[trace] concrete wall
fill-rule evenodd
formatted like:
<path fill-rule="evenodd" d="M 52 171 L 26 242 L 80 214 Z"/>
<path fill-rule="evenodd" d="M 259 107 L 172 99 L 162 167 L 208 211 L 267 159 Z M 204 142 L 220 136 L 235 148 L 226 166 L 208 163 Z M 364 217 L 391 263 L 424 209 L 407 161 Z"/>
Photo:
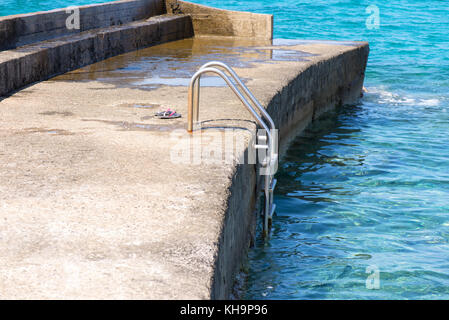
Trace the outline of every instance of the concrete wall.
<path fill-rule="evenodd" d="M 234 286 L 235 277 L 247 257 L 249 247 L 254 240 L 256 233 L 257 218 L 256 203 L 260 190 L 257 190 L 256 180 L 258 176 L 256 170 L 256 166 L 246 165 L 238 165 L 233 175 L 232 185 L 229 191 L 229 196 L 227 204 L 227 209 L 218 247 L 218 256 L 216 260 L 213 282 L 210 295 L 211 299 L 228 299 Z"/>
<path fill-rule="evenodd" d="M 80 30 L 71 30 L 66 27 L 66 21 L 72 12 L 67 13 L 65 9 L 58 9 L 46 12 L 41 12 L 2 17 L 0 17 L 0 50 L 5 50 L 28 44 L 63 36 L 74 34 L 93 29 L 125 24 L 133 21 L 142 20 L 157 15 L 165 13 L 165 5 L 163 0 L 122 0 L 109 3 L 82 6 L 78 7 L 80 11 Z"/>
<path fill-rule="evenodd" d="M 267 109 L 279 129 L 280 145 L 280 155 L 284 153 L 292 139 L 296 137 L 310 122 L 316 119 L 325 112 L 335 107 L 350 104 L 356 104 L 361 98 L 366 67 L 369 53 L 369 47 L 367 43 L 346 53 L 335 55 L 330 59 L 311 65 L 290 82 L 285 85 L 271 100 Z"/>
<path fill-rule="evenodd" d="M 179 13 L 184 14 L 188 14 L 192 16 L 194 30 L 196 35 L 214 35 L 240 37 L 248 37 L 262 39 L 272 39 L 273 35 L 273 15 L 233 11 L 218 9 L 183 1 L 171 0 L 166 0 L 167 12 L 176 14 Z"/>
<path fill-rule="evenodd" d="M 287 78 L 284 82 L 279 84 L 279 88 L 265 106 L 270 114 L 279 130 L 280 146 L 280 158 L 284 155 L 291 140 L 304 130 L 310 123 L 324 112 L 341 105 L 357 103 L 361 96 L 365 72 L 370 47 L 366 44 L 310 65 L 292 79 Z M 248 165 L 238 165 L 234 174 L 228 202 L 228 207 L 219 245 L 219 252 L 216 262 L 214 282 L 211 291 L 211 299 L 227 299 L 232 292 L 235 276 L 240 269 L 248 251 L 251 240 L 255 233 L 257 210 L 256 204 L 260 201 L 261 187 L 263 183 L 263 176 L 258 175 L 253 167 Z"/>
<path fill-rule="evenodd" d="M 166 42 L 185 38 L 193 36 L 193 32 L 190 17 L 181 15 L 179 16 L 165 16 L 155 17 L 143 22 L 137 22 L 128 25 L 112 27 L 91 33 L 84 33 L 63 38 L 53 41 L 22 47 L 12 51 L 0 51 L 0 97 L 34 82 L 46 79 L 52 76 L 70 71 L 119 54 Z"/>

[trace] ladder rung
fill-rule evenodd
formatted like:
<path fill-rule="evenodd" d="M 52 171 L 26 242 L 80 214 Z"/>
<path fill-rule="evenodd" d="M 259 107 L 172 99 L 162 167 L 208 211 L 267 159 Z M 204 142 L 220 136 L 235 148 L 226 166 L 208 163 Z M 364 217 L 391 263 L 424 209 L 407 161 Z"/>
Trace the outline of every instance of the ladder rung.
<path fill-rule="evenodd" d="M 255 145 L 255 148 L 258 149 L 268 149 L 268 146 L 266 145 Z"/>

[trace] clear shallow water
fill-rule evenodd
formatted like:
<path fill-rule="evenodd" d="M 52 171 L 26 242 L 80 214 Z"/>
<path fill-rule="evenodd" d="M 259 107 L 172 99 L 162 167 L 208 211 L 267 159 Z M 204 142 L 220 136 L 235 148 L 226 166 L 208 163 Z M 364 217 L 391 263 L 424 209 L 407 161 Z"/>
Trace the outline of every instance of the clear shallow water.
<path fill-rule="evenodd" d="M 363 105 L 343 108 L 327 115 L 308 129 L 305 134 L 297 139 L 282 162 L 282 168 L 278 174 L 277 211 L 271 241 L 265 246 L 261 241 L 250 254 L 250 271 L 247 298 L 312 299 L 362 299 L 366 298 L 393 299 L 449 298 L 449 177 L 448 136 L 449 116 L 443 117 L 439 106 L 418 106 L 404 102 L 393 103 L 391 97 L 376 93 L 367 95 Z M 368 266 L 373 266 L 380 271 L 380 290 L 367 290 L 366 283 Z"/>
<path fill-rule="evenodd" d="M 259 241 L 248 257 L 250 269 L 245 299 L 449 299 L 449 41 L 449 3 L 442 1 L 399 0 L 389 4 L 381 1 L 335 1 L 250 0 L 242 1 L 216 0 L 195 0 L 195 2 L 223 8 L 275 14 L 275 38 L 296 39 L 366 40 L 370 42 L 371 50 L 365 84 L 369 91 L 359 106 L 343 108 L 322 118 L 295 141 L 281 165 L 276 200 L 278 207 L 269 244 Z M 0 0 L 0 15 L 29 12 L 104 1 L 66 1 Z M 368 15 L 365 8 L 374 4 L 380 8 L 380 29 L 368 30 L 365 24 Z M 368 266 L 374 266 L 380 270 L 380 290 L 370 290 L 365 287 Z"/>

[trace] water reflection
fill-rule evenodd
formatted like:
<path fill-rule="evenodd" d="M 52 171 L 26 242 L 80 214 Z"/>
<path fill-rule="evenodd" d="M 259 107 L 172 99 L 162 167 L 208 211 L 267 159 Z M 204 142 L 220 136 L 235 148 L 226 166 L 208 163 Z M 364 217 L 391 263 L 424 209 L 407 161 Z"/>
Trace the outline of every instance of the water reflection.
<path fill-rule="evenodd" d="M 347 179 L 347 172 L 341 172 L 339 167 L 352 166 L 364 166 L 365 154 L 344 153 L 344 148 L 356 146 L 350 138 L 360 132 L 359 128 L 351 126 L 345 126 L 345 118 L 357 119 L 357 112 L 361 111 L 360 107 L 355 106 L 342 109 L 339 113 L 333 112 L 328 114 L 326 118 L 314 123 L 293 143 L 284 159 L 277 175 L 279 183 L 277 193 L 304 200 L 318 202 L 332 202 L 333 198 L 325 196 L 334 193 L 340 195 L 351 195 L 355 192 L 336 185 L 318 184 L 319 176 L 324 174 L 338 180 L 342 181 Z"/>
<path fill-rule="evenodd" d="M 292 49 L 285 49 L 281 46 L 272 46 L 272 41 L 216 37 L 197 37 L 167 43 L 132 52 L 114 57 L 108 59 L 65 74 L 51 80 L 58 81 L 98 81 L 112 84 L 118 87 L 126 87 L 150 90 L 158 88 L 163 85 L 176 86 L 188 86 L 192 75 L 197 71 L 200 66 L 207 62 L 216 60 L 224 62 L 234 68 L 243 67 L 250 67 L 254 63 L 271 63 L 275 61 L 303 61 L 314 54 Z M 227 85 L 221 78 L 206 76 L 202 78 L 202 86 L 209 86 L 214 87 Z"/>

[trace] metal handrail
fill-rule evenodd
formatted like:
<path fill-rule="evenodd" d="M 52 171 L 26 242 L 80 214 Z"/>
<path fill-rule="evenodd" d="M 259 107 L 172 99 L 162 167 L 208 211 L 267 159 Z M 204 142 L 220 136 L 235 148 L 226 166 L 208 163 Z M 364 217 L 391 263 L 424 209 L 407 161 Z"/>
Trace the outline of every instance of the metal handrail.
<path fill-rule="evenodd" d="M 212 61 L 203 65 L 200 69 L 211 67 L 220 67 L 226 70 L 243 90 L 246 94 L 268 122 L 272 130 L 275 130 L 275 126 L 274 122 L 268 113 L 265 109 L 259 102 L 235 72 L 235 71 L 225 64 L 221 62 L 217 61 Z"/>
<path fill-rule="evenodd" d="M 229 73 L 234 80 L 240 87 L 255 107 L 259 110 L 262 115 L 268 122 L 271 129 L 275 131 L 275 126 L 274 122 L 271 117 L 265 109 L 259 102 L 257 99 L 242 81 L 232 68 L 222 62 L 218 61 L 210 61 L 202 66 L 199 70 L 211 67 L 220 67 Z M 194 113 L 197 121 L 198 121 L 199 109 L 199 96 L 200 78 L 198 78 L 196 85 L 196 99 L 194 103 L 195 110 Z M 268 142 L 268 147 L 271 154 L 277 152 L 273 148 L 274 146 L 271 138 Z"/>
<path fill-rule="evenodd" d="M 189 90 L 188 109 L 188 132 L 193 132 L 193 124 L 194 108 L 194 104 L 199 104 L 199 95 L 197 94 L 195 99 L 194 87 L 196 87 L 198 93 L 200 85 L 196 86 L 198 80 L 202 74 L 207 73 L 214 73 L 220 76 L 234 92 L 240 100 L 250 112 L 257 121 L 267 132 L 268 138 L 271 142 L 272 137 L 269 128 L 263 120 L 240 91 L 233 83 L 229 77 L 224 73 L 218 69 L 211 67 L 206 68 L 200 68 L 193 76 L 190 82 Z M 195 120 L 198 121 L 199 112 L 195 112 Z M 198 110 L 200 108 L 195 108 Z"/>
<path fill-rule="evenodd" d="M 273 161 L 277 161 L 277 154 L 273 140 L 272 130 L 275 130 L 275 125 L 270 116 L 233 70 L 224 63 L 216 61 L 212 61 L 204 65 L 192 76 L 189 87 L 188 95 L 188 123 L 187 132 L 193 133 L 193 120 L 198 121 L 199 117 L 200 85 L 201 75 L 205 73 L 214 73 L 221 77 L 227 84 L 257 121 L 260 126 L 266 131 L 267 139 L 268 154 L 264 161 L 271 173 Z M 272 173 L 265 176 L 265 211 L 264 236 L 268 235 L 269 223 L 271 221 L 273 212 L 276 206 L 273 202 L 273 190 L 277 181 L 273 177 Z M 220 67 L 227 71 L 243 91 L 256 108 L 260 111 L 263 117 L 268 120 L 271 130 L 249 102 L 248 100 L 225 73 L 215 67 Z"/>

